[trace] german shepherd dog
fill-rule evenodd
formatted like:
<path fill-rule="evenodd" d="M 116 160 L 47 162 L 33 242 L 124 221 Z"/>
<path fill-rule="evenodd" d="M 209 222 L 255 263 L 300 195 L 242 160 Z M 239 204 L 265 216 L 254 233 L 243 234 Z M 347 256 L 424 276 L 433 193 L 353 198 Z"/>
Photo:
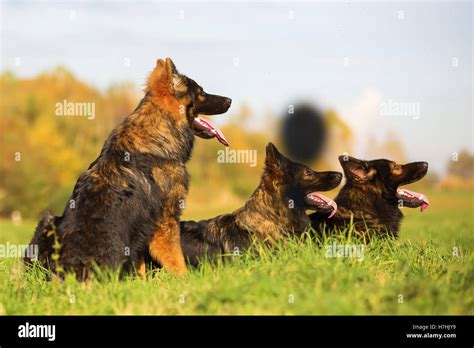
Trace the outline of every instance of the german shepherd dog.
<path fill-rule="evenodd" d="M 205 259 L 214 261 L 222 255 L 232 253 L 236 250 L 242 251 L 250 247 L 253 238 L 270 244 L 289 233 L 300 233 L 309 227 L 309 219 L 305 212 L 309 209 L 325 212 L 332 214 L 337 208 L 334 201 L 315 191 L 328 191 L 338 186 L 342 178 L 342 174 L 337 172 L 316 172 L 304 165 L 293 162 L 282 155 L 273 144 L 269 143 L 266 148 L 266 155 L 264 171 L 259 185 L 244 206 L 231 213 L 200 221 L 184 221 L 180 222 L 181 244 L 185 257 L 191 265 L 195 266 Z"/>
<path fill-rule="evenodd" d="M 204 138 L 216 138 L 227 147 L 227 142 L 221 131 L 211 122 L 202 118 L 199 114 L 212 115 L 225 113 L 231 105 L 231 98 L 208 94 L 193 80 L 179 73 L 171 59 L 159 60 L 148 78 L 144 97 L 135 110 L 111 132 L 99 156 L 79 178 L 62 216 L 56 217 L 49 215 L 40 220 L 31 243 L 38 245 L 40 262 L 55 272 L 58 264 L 64 272 L 73 271 L 81 280 L 86 278 L 93 264 L 102 268 L 119 269 L 126 272 L 143 266 L 139 263 L 148 253 L 168 271 L 178 274 L 186 273 L 186 266 L 180 244 L 179 221 L 182 205 L 188 190 L 188 175 L 185 165 L 190 158 L 195 135 Z M 51 257 L 55 249 L 54 245 L 61 245 L 53 263 Z"/>
<path fill-rule="evenodd" d="M 338 206 L 338 210 L 332 219 L 327 219 L 328 214 L 317 212 L 310 215 L 312 226 L 317 232 L 323 230 L 324 224 L 329 234 L 347 226 L 352 219 L 357 232 L 369 238 L 373 235 L 393 236 L 398 238 L 400 226 L 403 216 L 400 208 L 404 206 L 412 208 L 420 207 L 423 212 L 429 205 L 428 198 L 424 195 L 400 187 L 417 181 L 424 177 L 428 169 L 428 162 L 415 162 L 401 165 L 389 160 L 382 159 L 366 161 L 347 156 L 340 156 L 339 160 L 344 172 L 346 182 L 335 199 Z"/>

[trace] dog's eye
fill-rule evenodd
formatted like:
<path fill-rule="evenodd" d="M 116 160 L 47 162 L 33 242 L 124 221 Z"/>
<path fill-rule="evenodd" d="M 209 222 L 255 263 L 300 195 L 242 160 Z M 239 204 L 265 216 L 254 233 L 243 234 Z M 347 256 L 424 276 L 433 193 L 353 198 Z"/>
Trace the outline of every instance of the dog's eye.
<path fill-rule="evenodd" d="M 395 165 L 394 165 L 393 169 L 396 170 L 400 170 L 401 168 L 401 166 L 397 164 Z"/>
<path fill-rule="evenodd" d="M 307 169 L 304 170 L 304 175 L 308 177 L 312 177 L 314 174 L 315 173 L 311 170 Z"/>

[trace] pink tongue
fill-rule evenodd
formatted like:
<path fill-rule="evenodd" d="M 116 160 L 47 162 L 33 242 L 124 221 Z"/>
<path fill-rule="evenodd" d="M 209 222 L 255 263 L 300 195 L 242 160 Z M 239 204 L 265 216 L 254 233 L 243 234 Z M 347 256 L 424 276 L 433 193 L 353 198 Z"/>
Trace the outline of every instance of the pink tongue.
<path fill-rule="evenodd" d="M 318 199 L 323 201 L 328 205 L 330 205 L 333 209 L 328 218 L 332 218 L 336 212 L 337 210 L 337 205 L 335 201 L 324 195 L 319 193 L 314 192 L 309 194 L 309 196 L 313 198 L 313 200 L 315 200 L 317 201 Z"/>
<path fill-rule="evenodd" d="M 201 116 L 196 116 L 196 117 L 201 123 L 207 127 L 209 131 L 215 135 L 219 142 L 226 146 L 230 146 L 222 131 L 211 121 L 200 117 Z"/>
<path fill-rule="evenodd" d="M 405 189 L 399 189 L 396 191 L 401 191 L 413 196 L 417 198 L 422 201 L 420 212 L 422 212 L 428 208 L 429 204 L 430 204 L 427 196 L 421 193 L 416 192 Z"/>

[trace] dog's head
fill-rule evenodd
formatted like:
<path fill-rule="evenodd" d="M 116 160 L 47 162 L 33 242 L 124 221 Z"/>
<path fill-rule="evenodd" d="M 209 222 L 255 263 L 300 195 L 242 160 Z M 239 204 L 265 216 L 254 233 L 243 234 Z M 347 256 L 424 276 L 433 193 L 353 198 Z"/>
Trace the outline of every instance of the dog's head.
<path fill-rule="evenodd" d="M 273 144 L 269 143 L 266 148 L 265 174 L 271 181 L 271 185 L 281 192 L 285 202 L 290 202 L 294 205 L 293 209 L 303 211 L 308 210 L 312 210 L 330 213 L 331 218 L 335 214 L 337 207 L 336 203 L 331 199 L 319 193 L 321 191 L 327 191 L 336 188 L 342 180 L 342 173 L 330 171 L 322 172 L 317 172 L 305 165 L 294 162 L 283 156 Z"/>
<path fill-rule="evenodd" d="M 181 121 L 186 121 L 197 136 L 208 139 L 216 137 L 223 145 L 228 146 L 228 143 L 222 131 L 212 122 L 201 117 L 201 115 L 215 115 L 225 113 L 229 108 L 231 104 L 231 99 L 223 96 L 208 94 L 204 90 L 200 85 L 190 78 L 184 75 L 179 73 L 174 64 L 170 58 L 166 58 L 166 60 L 158 59 L 156 67 L 148 79 L 148 90 L 157 99 L 157 103 L 166 104 L 161 106 L 171 111 L 174 116 L 181 118 Z"/>
<path fill-rule="evenodd" d="M 400 187 L 417 181 L 424 177 L 428 169 L 428 162 L 414 162 L 402 165 L 390 160 L 381 159 L 366 161 L 347 156 L 340 156 L 339 160 L 344 171 L 345 176 L 347 180 L 347 185 L 357 186 L 369 193 L 375 194 L 381 197 L 388 202 L 394 205 L 410 207 L 412 208 L 421 207 L 421 211 L 425 210 L 429 205 L 428 198 L 423 194 L 407 190 Z"/>

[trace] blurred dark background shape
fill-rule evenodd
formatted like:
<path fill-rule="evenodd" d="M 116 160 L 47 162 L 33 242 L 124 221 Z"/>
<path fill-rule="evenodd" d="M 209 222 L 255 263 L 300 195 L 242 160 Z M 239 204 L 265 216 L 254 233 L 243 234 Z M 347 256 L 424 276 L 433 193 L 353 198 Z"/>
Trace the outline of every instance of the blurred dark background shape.
<path fill-rule="evenodd" d="M 326 144 L 327 136 L 326 123 L 324 119 L 324 114 L 319 108 L 308 103 L 289 104 L 288 109 L 282 117 L 281 132 L 281 139 L 285 150 L 289 157 L 296 161 L 308 164 L 318 159 L 322 152 Z"/>

